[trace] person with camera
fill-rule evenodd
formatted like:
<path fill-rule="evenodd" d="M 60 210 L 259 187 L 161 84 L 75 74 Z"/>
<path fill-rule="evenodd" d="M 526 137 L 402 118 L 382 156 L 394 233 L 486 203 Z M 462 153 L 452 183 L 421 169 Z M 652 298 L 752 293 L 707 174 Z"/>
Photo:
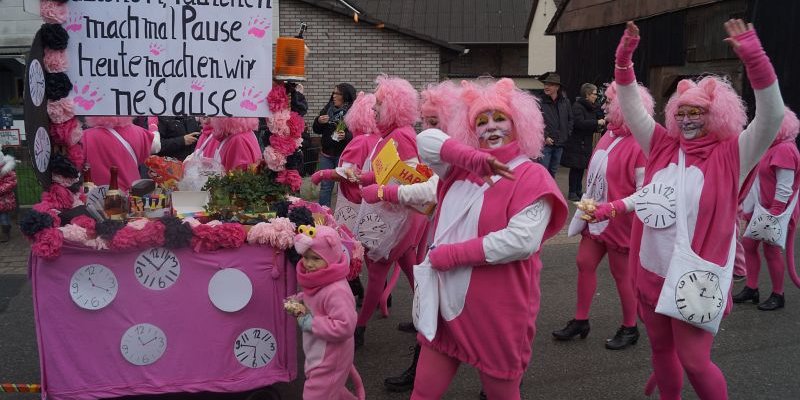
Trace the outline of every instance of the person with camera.
<path fill-rule="evenodd" d="M 313 131 L 321 136 L 322 147 L 319 160 L 319 169 L 335 169 L 338 165 L 339 157 L 346 146 L 352 138 L 352 134 L 348 131 L 343 122 L 345 116 L 356 97 L 356 90 L 350 83 L 340 83 L 334 87 L 328 102 L 313 123 Z M 330 207 L 332 191 L 334 185 L 334 181 L 323 181 L 320 186 L 320 193 L 319 204 Z"/>
<path fill-rule="evenodd" d="M 598 91 L 597 86 L 590 83 L 585 83 L 581 86 L 580 95 L 572 105 L 573 129 L 564 146 L 564 153 L 561 160 L 561 165 L 570 168 L 569 175 L 569 187 L 568 198 L 571 202 L 580 200 L 582 193 L 582 182 L 585 171 L 588 167 L 590 158 L 592 153 L 594 133 L 606 123 L 603 117 L 598 118 Z"/>

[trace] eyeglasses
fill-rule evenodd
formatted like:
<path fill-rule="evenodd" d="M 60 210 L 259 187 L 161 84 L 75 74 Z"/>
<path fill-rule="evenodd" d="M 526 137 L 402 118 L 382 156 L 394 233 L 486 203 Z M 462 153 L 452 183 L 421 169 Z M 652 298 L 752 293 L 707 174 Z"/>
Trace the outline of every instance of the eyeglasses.
<path fill-rule="evenodd" d="M 687 112 L 679 112 L 674 115 L 674 117 L 676 121 L 680 121 L 684 120 L 687 116 L 689 120 L 698 120 L 701 116 L 705 114 L 705 112 L 701 110 L 697 109 L 694 109 Z"/>

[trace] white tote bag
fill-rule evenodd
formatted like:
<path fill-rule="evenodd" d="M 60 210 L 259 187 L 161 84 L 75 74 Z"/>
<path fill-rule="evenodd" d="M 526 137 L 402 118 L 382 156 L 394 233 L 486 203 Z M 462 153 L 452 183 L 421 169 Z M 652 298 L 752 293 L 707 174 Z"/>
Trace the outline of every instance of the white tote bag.
<path fill-rule="evenodd" d="M 756 193 L 753 205 L 753 215 L 744 233 L 745 237 L 764 242 L 785 249 L 788 233 L 788 226 L 797 203 L 798 194 L 794 193 L 791 201 L 782 214 L 778 215 L 773 215 L 761 205 L 757 194 L 760 193 L 759 185 L 759 181 L 756 179 L 752 187 L 751 193 Z"/>
<path fill-rule="evenodd" d="M 608 188 L 606 178 L 607 165 L 610 153 L 615 146 L 624 138 L 618 136 L 609 146 L 606 150 L 598 150 L 594 153 L 590 162 L 587 178 L 586 188 L 581 200 L 592 198 L 598 203 L 602 203 L 607 202 L 607 198 Z M 587 225 L 587 222 L 581 218 L 585 213 L 581 210 L 577 208 L 568 227 L 568 236 L 571 237 L 581 233 Z M 594 235 L 599 235 L 608 225 L 610 221 L 604 221 L 590 225 L 590 232 Z"/>
<path fill-rule="evenodd" d="M 434 338 L 437 330 L 439 305 L 439 282 L 436 270 L 433 269 L 427 257 L 422 263 L 413 267 L 414 281 L 414 291 L 412 311 L 412 321 L 418 332 L 430 341 Z"/>
<path fill-rule="evenodd" d="M 676 212 L 677 216 L 676 242 L 662 289 L 656 307 L 656 312 L 690 324 L 713 334 L 717 333 L 727 303 L 731 285 L 736 246 L 735 239 L 736 228 L 730 239 L 730 248 L 725 266 L 721 267 L 698 256 L 692 249 L 688 231 L 684 191 L 685 165 L 684 153 L 680 150 L 679 159 L 679 174 Z"/>
<path fill-rule="evenodd" d="M 183 161 L 184 169 L 183 178 L 178 183 L 178 189 L 181 191 L 201 191 L 210 176 L 215 175 L 219 176 L 224 175 L 225 169 L 221 161 L 221 151 L 228 138 L 219 143 L 213 158 L 203 156 L 203 151 L 208 144 L 213 140 L 215 140 L 212 136 L 208 136 L 204 142 L 191 154 Z"/>

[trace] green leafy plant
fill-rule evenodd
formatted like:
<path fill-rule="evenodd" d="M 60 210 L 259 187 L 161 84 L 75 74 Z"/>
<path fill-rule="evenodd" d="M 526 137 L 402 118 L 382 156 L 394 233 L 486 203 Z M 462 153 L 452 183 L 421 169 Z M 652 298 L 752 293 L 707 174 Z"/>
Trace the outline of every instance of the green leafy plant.
<path fill-rule="evenodd" d="M 269 205 L 275 201 L 284 200 L 287 194 L 291 191 L 289 186 L 276 182 L 277 173 L 263 166 L 258 166 L 243 170 L 234 170 L 223 175 L 210 177 L 203 189 L 209 191 L 211 195 L 209 203 L 206 208 L 207 212 L 212 216 L 222 219 L 244 221 L 252 219 L 260 219 L 271 212 Z"/>

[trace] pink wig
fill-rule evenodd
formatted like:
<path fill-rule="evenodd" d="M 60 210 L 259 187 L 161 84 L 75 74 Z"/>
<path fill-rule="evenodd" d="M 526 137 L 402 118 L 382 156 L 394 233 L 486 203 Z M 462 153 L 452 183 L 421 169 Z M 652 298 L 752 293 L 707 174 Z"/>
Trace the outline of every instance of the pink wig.
<path fill-rule="evenodd" d="M 543 136 L 544 124 L 538 101 L 533 95 L 517 88 L 512 79 L 504 78 L 488 84 L 478 84 L 462 80 L 462 94 L 461 99 L 468 107 L 466 116 L 460 119 L 461 123 L 451 129 L 450 135 L 458 140 L 471 146 L 478 147 L 478 139 L 476 133 L 475 119 L 479 113 L 491 110 L 498 110 L 509 116 L 513 124 L 517 140 L 523 153 L 532 159 L 540 156 L 543 143 Z"/>
<path fill-rule="evenodd" d="M 344 120 L 346 125 L 354 137 L 359 135 L 377 133 L 377 126 L 375 118 L 375 112 L 373 108 L 376 102 L 375 95 L 370 93 L 359 92 L 358 96 L 346 114 Z"/>
<path fill-rule="evenodd" d="M 746 123 L 746 117 L 745 106 L 728 81 L 722 78 L 712 76 L 708 76 L 703 78 L 697 83 L 687 79 L 681 80 L 678 84 L 677 91 L 668 101 L 665 112 L 665 116 L 667 131 L 670 136 L 679 137 L 680 133 L 679 124 L 675 121 L 674 116 L 680 106 L 687 105 L 700 107 L 706 110 L 706 121 L 705 128 L 709 135 L 720 141 L 740 134 Z"/>
<path fill-rule="evenodd" d="M 258 129 L 258 118 L 228 117 L 214 117 L 210 119 L 210 124 L 213 129 L 213 134 L 217 137 L 223 137 L 249 131 L 251 132 Z"/>
<path fill-rule="evenodd" d="M 129 116 L 86 116 L 86 124 L 91 127 L 119 128 L 129 126 L 133 124 L 133 118 Z"/>
<path fill-rule="evenodd" d="M 382 111 L 378 117 L 377 125 L 379 129 L 384 130 L 393 127 L 413 126 L 419 119 L 418 102 L 418 93 L 409 82 L 401 78 L 380 75 L 376 79 L 377 87 L 375 91 L 376 101 L 382 103 Z"/>
<path fill-rule="evenodd" d="M 461 97 L 461 88 L 449 81 L 429 85 L 426 89 L 421 92 L 421 98 L 420 111 L 421 115 L 436 115 L 440 123 L 437 128 L 448 134 L 450 130 L 457 126 L 456 120 L 464 119 L 465 107 L 462 102 Z"/>
<path fill-rule="evenodd" d="M 612 82 L 605 91 L 606 98 L 612 101 L 606 110 L 606 119 L 613 124 L 623 124 L 624 122 L 623 116 L 621 110 L 620 104 L 617 100 L 617 87 L 616 82 Z M 654 113 L 654 100 L 647 88 L 639 84 L 637 84 L 642 105 L 651 117 Z"/>
<path fill-rule="evenodd" d="M 789 107 L 785 107 L 784 117 L 776 138 L 773 143 L 777 144 L 784 141 L 794 141 L 800 130 L 800 122 L 794 112 Z"/>

